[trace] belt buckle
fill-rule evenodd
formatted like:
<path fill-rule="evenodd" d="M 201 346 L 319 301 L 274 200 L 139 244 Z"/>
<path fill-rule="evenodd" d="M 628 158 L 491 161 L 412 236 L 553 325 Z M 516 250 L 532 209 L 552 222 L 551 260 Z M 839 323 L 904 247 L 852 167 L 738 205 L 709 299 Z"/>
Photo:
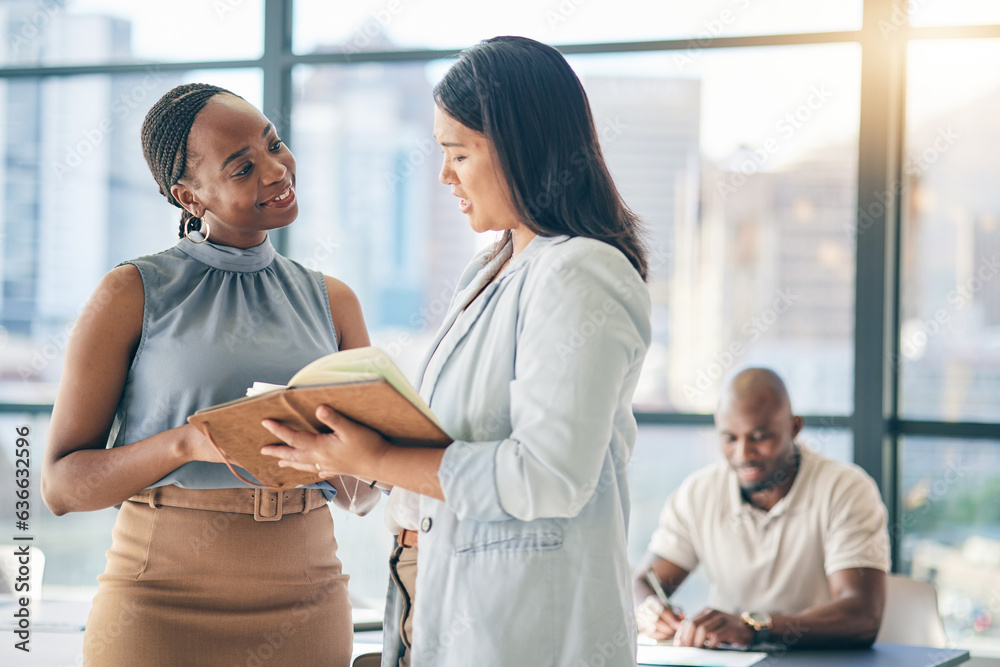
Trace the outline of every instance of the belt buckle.
<path fill-rule="evenodd" d="M 261 488 L 257 488 L 254 492 L 254 520 L 260 522 L 268 522 L 277 521 L 282 518 L 283 500 L 283 494 L 280 490 L 276 492 Z M 271 502 L 274 506 L 274 514 L 261 514 L 262 505 L 266 502 Z"/>
<path fill-rule="evenodd" d="M 405 548 L 412 548 L 417 546 L 418 540 L 418 535 L 417 531 L 402 529 L 397 537 L 398 544 Z"/>

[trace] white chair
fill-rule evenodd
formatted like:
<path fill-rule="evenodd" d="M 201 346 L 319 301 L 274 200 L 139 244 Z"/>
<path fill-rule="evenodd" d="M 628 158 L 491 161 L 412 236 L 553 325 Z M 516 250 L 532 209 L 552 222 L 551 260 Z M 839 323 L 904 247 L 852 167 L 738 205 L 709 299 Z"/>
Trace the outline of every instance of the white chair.
<path fill-rule="evenodd" d="M 875 642 L 939 648 L 945 647 L 947 640 L 938 610 L 936 591 L 932 583 L 916 580 L 902 576 L 889 574 L 886 579 L 886 601 L 881 626 Z"/>
<path fill-rule="evenodd" d="M 27 597 L 33 600 L 41 598 L 41 590 L 45 561 L 45 556 L 42 550 L 31 545 L 29 549 L 29 563 L 25 564 L 21 563 L 18 551 L 25 543 L 15 545 L 0 545 L 0 579 L 3 583 L 3 591 L 18 597 Z M 21 565 L 26 565 L 30 573 L 27 581 L 28 591 L 16 591 Z"/>

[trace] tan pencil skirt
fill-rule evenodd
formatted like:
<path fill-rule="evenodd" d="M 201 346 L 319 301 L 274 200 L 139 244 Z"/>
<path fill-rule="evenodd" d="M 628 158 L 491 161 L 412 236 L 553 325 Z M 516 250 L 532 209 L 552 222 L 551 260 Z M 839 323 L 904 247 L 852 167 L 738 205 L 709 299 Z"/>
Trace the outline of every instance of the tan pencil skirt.
<path fill-rule="evenodd" d="M 278 521 L 258 523 L 252 515 L 123 502 L 113 532 L 113 541 L 86 626 L 83 655 L 85 667 L 271 667 L 348 666 L 354 638 L 346 575 L 342 574 L 330 512 L 325 506 L 305 513 L 287 514 Z"/>

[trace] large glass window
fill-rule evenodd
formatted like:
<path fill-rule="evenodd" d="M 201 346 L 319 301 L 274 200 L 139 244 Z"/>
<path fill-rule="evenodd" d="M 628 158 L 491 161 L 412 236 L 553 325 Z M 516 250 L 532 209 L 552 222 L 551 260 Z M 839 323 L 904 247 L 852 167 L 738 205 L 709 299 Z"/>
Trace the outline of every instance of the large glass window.
<path fill-rule="evenodd" d="M 950 0 L 946 2 L 939 2 L 931 0 L 912 0 L 908 3 L 909 11 L 909 23 L 914 26 L 938 26 L 1000 24 L 1000 4 L 989 0 Z"/>
<path fill-rule="evenodd" d="M 4 35 L 4 48 L 0 48 L 0 65 L 21 67 L 118 62 L 163 62 L 255 59 L 263 52 L 263 0 L 174 0 L 170 2 L 136 2 L 128 0 L 8 0 L 0 5 L 0 34 Z"/>
<path fill-rule="evenodd" d="M 497 34 L 521 34 L 587 54 L 568 57 L 588 90 L 607 161 L 625 198 L 648 226 L 651 248 L 654 339 L 636 397 L 641 420 L 699 422 L 714 409 L 721 380 L 740 365 L 769 365 L 786 377 L 797 413 L 835 416 L 838 427 L 855 411 L 854 350 L 869 351 L 867 336 L 855 333 L 855 255 L 869 237 L 856 236 L 859 127 L 880 117 L 894 100 L 859 99 L 861 64 L 876 39 L 908 64 L 905 76 L 886 89 L 906 90 L 903 127 L 888 130 L 905 138 L 901 155 L 902 239 L 900 258 L 880 257 L 861 272 L 900 276 L 899 290 L 887 295 L 884 312 L 900 311 L 899 349 L 879 391 L 899 386 L 899 399 L 886 420 L 855 420 L 852 433 L 816 420 L 802 440 L 835 459 L 900 462 L 900 475 L 879 480 L 900 508 L 893 529 L 901 571 L 936 582 L 950 638 L 981 653 L 1000 652 L 995 635 L 998 524 L 988 510 L 996 504 L 996 441 L 968 440 L 983 428 L 961 422 L 996 422 L 1000 380 L 999 204 L 993 201 L 995 123 L 990 114 L 1000 90 L 1000 5 L 992 0 L 910 1 L 907 16 L 882 0 L 806 3 L 789 0 L 650 0 L 465 3 L 454 0 L 327 2 L 319 0 L 189 0 L 142 4 L 125 0 L 10 0 L 0 3 L 0 183 L 0 401 L 10 412 L 0 422 L 0 467 L 11 478 L 14 426 L 31 426 L 34 480 L 71 326 L 100 277 L 124 259 L 165 249 L 177 238 L 178 211 L 164 203 L 142 159 L 137 130 L 148 107 L 171 86 L 196 79 L 226 86 L 258 106 L 277 111 L 299 165 L 300 219 L 274 241 L 287 255 L 344 280 L 359 295 L 373 338 L 412 375 L 447 307 L 457 277 L 474 251 L 493 239 L 474 235 L 438 174 L 441 154 L 432 137 L 432 89 L 451 61 L 431 60 Z M 694 469 L 720 459 L 711 427 L 642 424 L 631 468 L 631 560 L 639 560 L 667 495 Z M 115 510 L 52 517 L 35 494 L 37 544 L 47 552 L 47 597 L 89 596 L 103 566 Z M 340 553 L 355 598 L 381 604 L 390 538 L 378 510 L 363 519 L 334 510 Z M 696 578 L 685 585 L 680 601 L 689 609 L 703 604 L 707 583 Z M 866 332 L 883 325 L 862 308 L 857 322 Z M 952 440 L 919 436 L 928 429 L 956 436 Z M 878 20 L 861 30 L 863 5 Z M 12 516 L 9 499 L 0 499 L 0 518 Z M 678 40 L 670 51 L 643 41 Z M 870 451 L 888 434 L 886 451 Z"/>
<path fill-rule="evenodd" d="M 855 192 L 859 60 L 855 45 L 837 45 L 706 53 L 690 64 L 677 64 L 669 54 L 571 57 L 586 87 L 608 164 L 626 201 L 643 218 L 651 244 L 654 341 L 635 402 L 646 408 L 712 412 L 721 378 L 740 365 L 763 364 L 776 368 L 788 381 L 800 412 L 848 413 L 851 393 L 853 262 L 850 239 Z M 388 346 L 405 368 L 414 368 L 445 309 L 453 281 L 482 240 L 470 232 L 447 188 L 437 182 L 441 154 L 432 137 L 432 87 L 443 67 L 434 61 L 426 65 L 367 64 L 296 68 L 293 145 L 298 159 L 302 215 L 291 231 L 293 255 L 348 282 L 360 295 L 374 340 Z"/>
<path fill-rule="evenodd" d="M 700 46 L 715 38 L 748 35 L 855 30 L 861 27 L 862 0 L 849 0 L 833 3 L 804 3 L 787 0 L 712 0 L 696 3 L 674 0 L 626 0 L 614 2 L 589 2 L 585 0 L 512 0 L 502 3 L 479 3 L 473 8 L 460 0 L 427 0 L 417 3 L 406 0 L 369 0 L 347 3 L 332 3 L 321 0 L 295 0 L 294 49 L 297 54 L 321 52 L 355 54 L 367 51 L 402 49 L 456 49 L 496 35 L 522 35 L 553 44 L 595 43 L 674 39 L 692 39 L 692 45 L 682 54 L 671 54 L 671 58 L 697 57 Z"/>
<path fill-rule="evenodd" d="M 345 281 L 359 295 L 374 344 L 382 346 L 404 370 L 414 373 L 448 307 L 457 279 L 477 248 L 493 238 L 480 238 L 470 229 L 450 191 L 439 183 L 440 149 L 433 138 L 433 104 L 431 93 L 435 64 L 395 65 L 367 63 L 347 66 L 299 67 L 295 69 L 292 148 L 297 160 L 301 218 L 289 229 L 289 255 L 308 265 Z"/>
<path fill-rule="evenodd" d="M 9 79 L 0 88 L 0 125 L 4 192 L 0 214 L 0 331 L 5 338 L 0 365 L 0 400 L 15 403 L 52 403 L 71 326 L 102 276 L 121 261 L 165 249 L 177 241 L 179 210 L 165 203 L 142 157 L 139 130 L 147 109 L 163 94 L 180 83 L 206 81 L 223 85 L 260 106 L 261 76 L 257 70 L 213 70 L 177 72 L 149 71 L 138 74 Z"/>
<path fill-rule="evenodd" d="M 13 537 L 33 537 L 31 544 L 45 555 L 44 590 L 46 596 L 63 599 L 89 599 L 96 587 L 96 576 L 105 568 L 104 552 L 111 544 L 111 531 L 116 511 L 112 509 L 60 517 L 55 517 L 45 509 L 39 490 L 42 455 L 48 431 L 48 414 L 11 414 L 0 415 L 0 476 L 4 491 L 0 496 L 0 520 L 17 534 L 7 533 L 6 542 Z M 15 496 L 16 480 L 27 479 L 29 495 L 27 507 L 15 504 L 20 500 Z M 0 593 L 14 593 L 12 582 L 0 582 Z M 28 463 L 29 476 L 14 472 Z M 23 524 L 17 522 L 18 513 L 23 513 Z"/>
<path fill-rule="evenodd" d="M 123 260 L 160 251 L 177 242 L 179 212 L 160 196 L 142 156 L 139 129 L 146 112 L 155 100 L 180 82 L 206 81 L 226 86 L 259 106 L 261 98 L 261 78 L 258 70 L 213 70 L 174 72 L 151 71 L 133 74 L 13 79 L 0 84 L 0 141 L 3 194 L 0 198 L 0 402 L 50 404 L 54 401 L 70 331 L 83 306 L 103 275 Z M 47 553 L 46 587 L 56 592 L 75 587 L 92 588 L 102 570 L 115 516 L 115 509 L 53 517 L 36 494 L 32 499 L 32 515 L 37 521 L 36 545 Z M 47 415 L 0 419 L 0 442 L 4 443 L 2 466 L 11 473 L 3 478 L 12 480 L 14 428 L 27 423 L 31 428 L 33 489 L 37 492 L 48 423 Z"/>
<path fill-rule="evenodd" d="M 1000 126 L 993 111 L 1000 100 L 1000 40 L 977 40 L 966 42 L 942 41 L 915 42 L 909 49 L 907 154 L 902 170 L 906 194 L 904 207 L 900 346 L 899 355 L 901 412 L 908 418 L 983 421 L 993 422 L 1000 418 L 995 404 L 1000 393 L 1000 198 L 993 183 L 1000 164 L 992 148 L 1000 138 Z M 961 67 L 961 63 L 977 63 L 976 67 Z"/>
<path fill-rule="evenodd" d="M 570 58 L 586 87 L 609 166 L 624 197 L 644 221 L 650 239 L 654 335 L 635 403 L 646 408 L 687 412 L 712 412 L 722 379 L 741 365 L 768 365 L 784 375 L 799 411 L 846 414 L 851 410 L 854 265 L 850 237 L 857 183 L 856 160 L 859 54 L 855 45 L 738 49 L 704 53 L 691 62 L 678 62 L 672 54 L 577 56 Z"/>
<path fill-rule="evenodd" d="M 949 639 L 978 653 L 1000 654 L 1000 502 L 1000 441 L 971 442 L 959 440 L 913 437 L 902 441 L 900 499 L 902 510 L 899 522 L 893 527 L 894 537 L 901 540 L 901 571 L 916 578 L 931 581 L 938 590 L 939 607 Z"/>

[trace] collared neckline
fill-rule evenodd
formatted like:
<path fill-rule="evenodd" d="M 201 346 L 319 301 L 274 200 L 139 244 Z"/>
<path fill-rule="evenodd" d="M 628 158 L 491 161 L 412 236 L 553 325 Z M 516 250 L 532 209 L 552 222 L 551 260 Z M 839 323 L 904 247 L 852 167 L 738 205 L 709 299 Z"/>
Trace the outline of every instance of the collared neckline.
<path fill-rule="evenodd" d="M 186 238 L 180 239 L 176 246 L 180 250 L 191 257 L 207 265 L 220 270 L 243 273 L 259 271 L 269 266 L 277 254 L 268 234 L 262 243 L 248 248 L 240 248 L 215 244 L 207 241 L 202 243 L 195 243 Z"/>
<path fill-rule="evenodd" d="M 513 254 L 513 244 L 512 240 L 503 246 L 497 256 L 482 266 L 474 277 L 465 288 L 463 298 L 459 299 L 460 305 L 458 312 L 465 310 L 480 294 L 489 288 L 488 284 L 500 269 Z M 570 239 L 569 235 L 560 235 L 549 237 L 544 237 L 536 235 L 529 241 L 518 255 L 513 259 L 505 272 L 496 279 L 495 284 L 499 284 L 511 276 L 522 270 L 529 260 L 551 244 Z"/>
<path fill-rule="evenodd" d="M 808 484 L 803 480 L 811 474 L 814 453 L 810 448 L 798 442 L 794 442 L 799 454 L 799 462 L 795 477 L 789 490 L 766 514 L 767 518 L 777 517 L 792 509 L 797 508 L 802 502 L 800 498 L 804 492 L 799 490 Z M 730 513 L 737 516 L 742 514 L 744 510 L 764 512 L 764 510 L 744 501 L 736 473 L 726 463 L 727 469 L 726 480 L 729 487 Z"/>
<path fill-rule="evenodd" d="M 491 284 L 489 284 L 499 269 L 511 256 L 513 252 L 512 241 L 506 244 L 492 260 L 485 262 L 486 257 L 493 251 L 488 248 L 483 250 L 474 257 L 473 264 L 484 262 L 478 269 L 469 268 L 463 274 L 461 282 L 468 280 L 458 293 L 437 332 L 425 359 L 417 374 L 417 387 L 421 387 L 429 379 L 425 376 L 431 368 L 430 361 L 441 352 L 439 349 L 447 334 L 463 313 L 478 297 L 485 296 L 488 300 L 510 276 L 521 270 L 533 256 L 552 243 L 569 239 L 567 235 L 544 237 L 537 235 L 528 242 L 522 251 L 511 263 L 506 272 Z M 465 321 L 469 328 L 482 311 L 486 301 L 482 300 L 476 312 L 469 313 L 470 318 Z M 437 377 L 429 380 L 436 385 Z M 438 372 L 443 365 L 443 361 L 440 366 L 436 366 Z M 473 269 L 476 273 L 468 278 Z M 450 354 L 452 348 L 445 353 Z"/>
<path fill-rule="evenodd" d="M 508 269 L 508 274 L 516 269 L 520 269 L 532 257 L 540 252 L 546 247 L 555 243 L 565 241 L 572 237 L 565 235 L 559 235 L 548 237 L 541 236 L 536 234 L 525 246 L 522 251 L 511 263 L 511 265 Z M 509 247 L 511 252 L 507 254 L 508 258 L 513 251 L 513 245 L 512 241 L 505 248 Z"/>
<path fill-rule="evenodd" d="M 503 280 L 506 276 L 521 270 L 527 262 L 544 248 L 554 243 L 567 240 L 571 237 L 564 234 L 556 236 L 540 236 L 536 234 L 524 247 L 511 263 L 507 270 L 499 279 Z M 514 242 L 511 238 L 495 257 L 484 265 L 473 282 L 477 282 L 482 277 L 492 278 L 514 253 Z"/>

